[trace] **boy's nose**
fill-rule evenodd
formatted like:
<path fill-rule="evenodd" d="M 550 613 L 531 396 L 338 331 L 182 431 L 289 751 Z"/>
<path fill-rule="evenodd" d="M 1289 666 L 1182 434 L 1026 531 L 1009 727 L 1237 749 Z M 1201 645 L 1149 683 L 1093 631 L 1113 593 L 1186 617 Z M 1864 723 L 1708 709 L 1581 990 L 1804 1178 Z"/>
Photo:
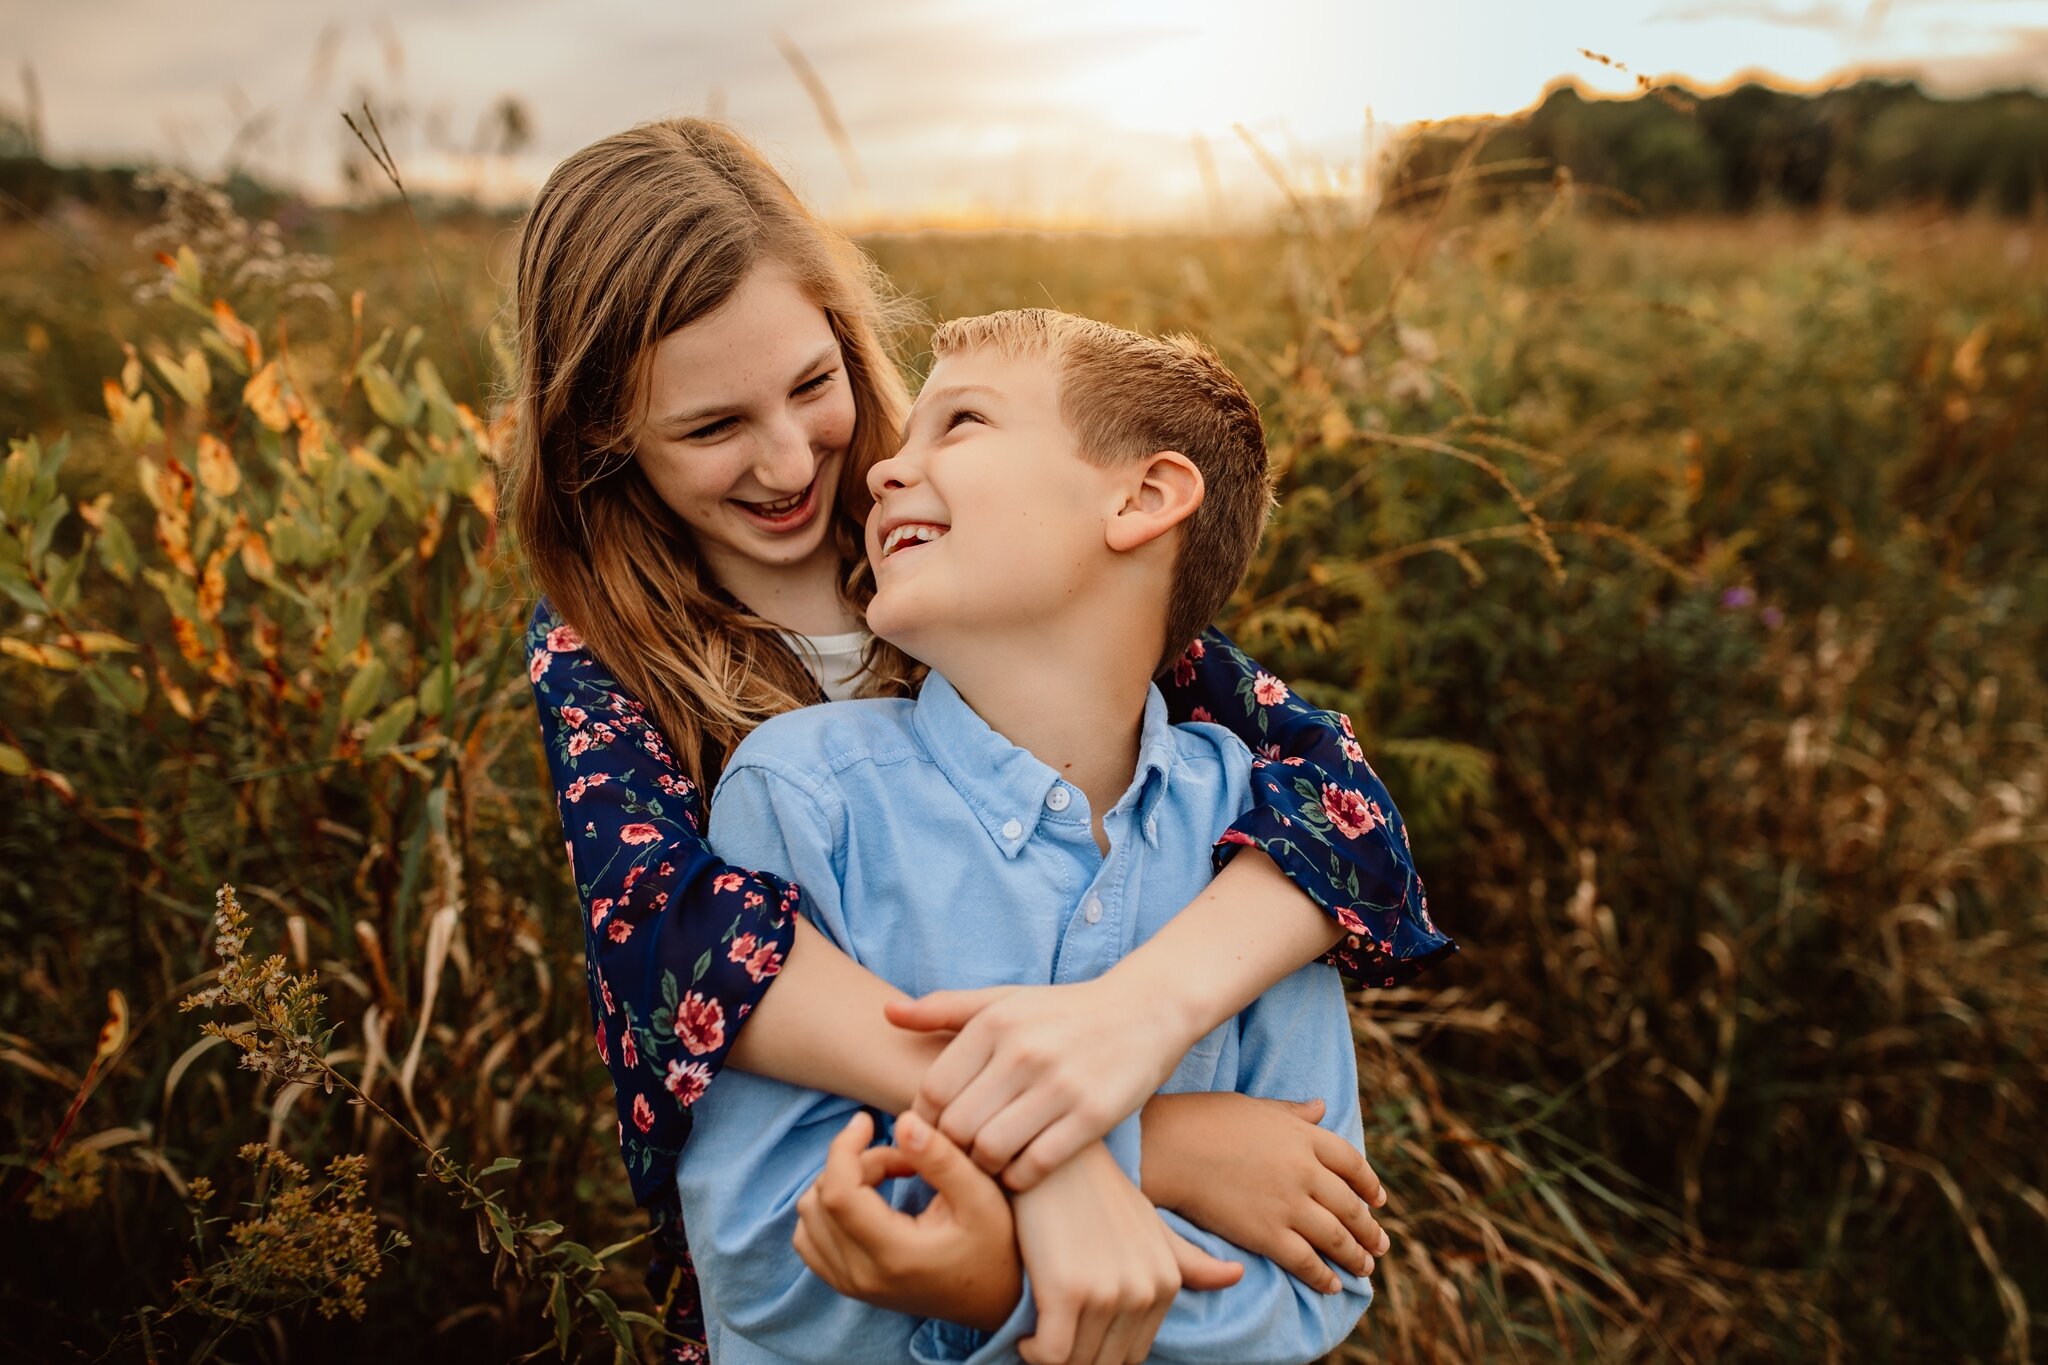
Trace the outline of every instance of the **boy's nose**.
<path fill-rule="evenodd" d="M 899 450 L 896 454 L 879 461 L 870 467 L 867 478 L 870 495 L 879 499 L 885 491 L 898 490 L 908 487 L 917 480 L 917 476 L 913 462 L 904 458 L 904 450 Z"/>

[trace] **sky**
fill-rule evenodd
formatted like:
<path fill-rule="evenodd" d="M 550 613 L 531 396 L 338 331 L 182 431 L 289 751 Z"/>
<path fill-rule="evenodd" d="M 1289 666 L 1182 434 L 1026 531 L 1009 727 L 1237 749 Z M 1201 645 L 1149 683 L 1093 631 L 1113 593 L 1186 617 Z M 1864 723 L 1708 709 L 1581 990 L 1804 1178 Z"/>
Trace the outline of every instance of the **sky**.
<path fill-rule="evenodd" d="M 492 0 L 416 0 L 401 6 L 354 0 L 73 0 L 0 0 L 0 108 L 36 111 L 47 155 L 63 161 L 168 160 L 210 176 L 236 166 L 328 196 L 346 191 L 341 168 L 353 141 L 339 114 L 369 101 L 409 181 L 516 199 L 532 191 L 562 155 L 633 122 L 678 113 L 718 113 L 756 139 L 820 209 L 844 222 L 1129 223 L 1262 209 L 1275 192 L 1245 139 L 1246 133 L 1302 182 L 1355 186 L 1400 129 L 1414 121 L 1516 111 L 1563 77 L 1594 91 L 1626 92 L 1633 78 L 1580 54 L 1592 48 L 1635 72 L 1713 87 L 1754 71 L 1807 87 L 1869 69 L 1914 74 L 1947 91 L 2026 83 L 2048 91 L 2048 0 L 1159 0 Z M 491 152 L 504 101 L 517 101 L 531 136 L 515 155 Z M 832 138 L 798 66 L 813 72 L 845 134 Z"/>

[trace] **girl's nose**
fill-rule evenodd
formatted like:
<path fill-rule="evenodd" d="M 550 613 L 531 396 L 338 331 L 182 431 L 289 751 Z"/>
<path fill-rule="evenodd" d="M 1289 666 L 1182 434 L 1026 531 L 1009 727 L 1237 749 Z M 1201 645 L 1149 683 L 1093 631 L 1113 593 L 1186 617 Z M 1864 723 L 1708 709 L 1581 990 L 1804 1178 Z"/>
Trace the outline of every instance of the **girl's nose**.
<path fill-rule="evenodd" d="M 774 492 L 793 495 L 808 485 L 816 470 L 817 460 L 804 425 L 792 415 L 786 417 L 764 432 L 756 467 L 756 477 Z"/>

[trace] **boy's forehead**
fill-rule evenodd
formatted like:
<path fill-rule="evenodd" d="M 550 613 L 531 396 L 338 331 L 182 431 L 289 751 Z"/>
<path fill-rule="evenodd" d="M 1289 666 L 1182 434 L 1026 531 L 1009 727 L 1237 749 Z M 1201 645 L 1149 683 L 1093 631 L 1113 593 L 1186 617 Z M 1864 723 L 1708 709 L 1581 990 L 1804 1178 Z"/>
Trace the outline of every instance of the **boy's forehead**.
<path fill-rule="evenodd" d="M 920 408 L 956 390 L 969 390 L 1021 403 L 1057 402 L 1058 374 L 1054 357 L 1047 351 L 1013 353 L 986 346 L 950 352 L 939 359 L 927 377 L 916 402 Z"/>

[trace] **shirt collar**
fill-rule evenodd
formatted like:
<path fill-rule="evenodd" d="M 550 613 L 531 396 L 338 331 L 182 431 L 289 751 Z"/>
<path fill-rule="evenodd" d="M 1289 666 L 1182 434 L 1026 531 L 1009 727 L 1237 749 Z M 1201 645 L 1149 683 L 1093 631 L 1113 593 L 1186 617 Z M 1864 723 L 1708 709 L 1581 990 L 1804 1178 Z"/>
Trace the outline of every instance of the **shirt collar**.
<path fill-rule="evenodd" d="M 1020 854 L 1043 819 L 1079 820 L 1078 790 L 1067 788 L 1077 801 L 1061 814 L 1054 813 L 1046 800 L 1061 780 L 1053 769 L 991 728 L 936 669 L 928 674 L 917 696 L 911 724 L 930 755 L 1007 859 Z M 1149 686 L 1141 725 L 1139 755 L 1133 787 L 1118 803 L 1137 821 L 1148 844 L 1157 844 L 1149 809 L 1164 791 L 1178 751 L 1161 692 Z"/>

